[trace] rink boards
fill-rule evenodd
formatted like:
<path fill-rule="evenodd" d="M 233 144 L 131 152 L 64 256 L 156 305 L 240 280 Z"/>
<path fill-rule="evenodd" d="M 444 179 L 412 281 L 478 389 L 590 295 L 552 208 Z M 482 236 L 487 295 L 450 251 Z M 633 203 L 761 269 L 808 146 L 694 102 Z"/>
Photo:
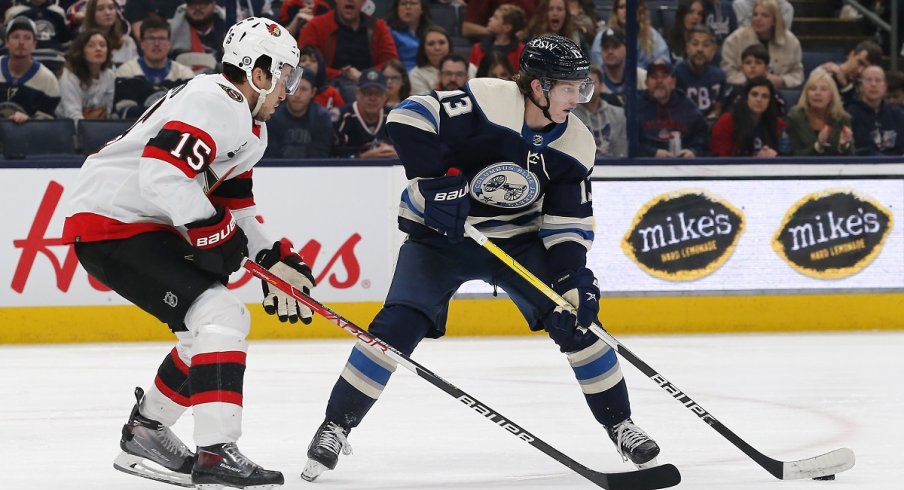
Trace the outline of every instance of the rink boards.
<path fill-rule="evenodd" d="M 596 220 L 594 245 L 587 260 L 600 280 L 603 296 L 601 320 L 614 333 L 656 333 L 889 329 L 904 329 L 904 171 L 899 163 L 878 165 L 648 166 L 597 167 L 592 188 Z M 395 254 L 404 237 L 395 228 L 399 194 L 406 183 L 400 167 L 301 166 L 256 168 L 255 193 L 261 218 L 275 237 L 286 237 L 302 250 L 319 282 L 315 297 L 363 327 L 380 307 L 390 283 Z M 74 184 L 78 169 L 3 169 L 0 187 L 9 217 L 1 230 L 0 343 L 121 341 L 170 338 L 169 329 L 86 276 L 69 247 L 60 243 L 67 187 Z M 503 335 L 528 333 L 522 319 L 504 295 L 494 298 L 490 286 L 468 283 L 451 308 L 449 335 Z M 254 338 L 311 338 L 344 336 L 343 332 L 320 318 L 311 326 L 285 326 L 265 315 L 256 304 L 260 296 L 259 282 L 237 272 L 229 286 L 252 308 Z M 517 199 L 518 185 L 508 186 Z"/>

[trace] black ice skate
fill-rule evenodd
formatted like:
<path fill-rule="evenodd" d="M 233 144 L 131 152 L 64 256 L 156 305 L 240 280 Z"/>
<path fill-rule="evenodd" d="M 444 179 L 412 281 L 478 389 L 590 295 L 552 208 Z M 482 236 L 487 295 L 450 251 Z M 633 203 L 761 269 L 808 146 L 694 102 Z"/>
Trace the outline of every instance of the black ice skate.
<path fill-rule="evenodd" d="M 226 487 L 245 489 L 265 490 L 283 485 L 284 479 L 281 472 L 264 469 L 250 460 L 240 452 L 235 443 L 225 443 L 198 448 L 195 462 L 191 472 L 191 480 L 197 489 L 219 489 Z"/>
<path fill-rule="evenodd" d="M 630 461 L 636 465 L 639 469 L 649 468 L 657 465 L 656 457 L 659 453 L 660 449 L 656 442 L 649 437 L 643 430 L 636 426 L 630 418 L 625 420 L 611 427 L 605 427 L 610 438 L 616 446 L 618 452 L 622 457 L 624 461 Z"/>
<path fill-rule="evenodd" d="M 307 450 L 308 461 L 300 477 L 307 481 L 313 481 L 324 471 L 334 469 L 337 465 L 340 452 L 347 455 L 352 454 L 352 449 L 347 440 L 349 430 L 332 422 L 324 421 L 315 434 Z"/>
<path fill-rule="evenodd" d="M 194 455 L 171 430 L 160 423 L 142 416 L 139 412 L 139 404 L 145 393 L 141 388 L 135 388 L 135 395 L 137 401 L 130 415 L 129 421 L 123 426 L 120 444 L 122 451 L 115 459 L 113 465 L 115 469 L 138 476 L 185 487 L 191 487 L 191 469 L 194 462 Z"/>

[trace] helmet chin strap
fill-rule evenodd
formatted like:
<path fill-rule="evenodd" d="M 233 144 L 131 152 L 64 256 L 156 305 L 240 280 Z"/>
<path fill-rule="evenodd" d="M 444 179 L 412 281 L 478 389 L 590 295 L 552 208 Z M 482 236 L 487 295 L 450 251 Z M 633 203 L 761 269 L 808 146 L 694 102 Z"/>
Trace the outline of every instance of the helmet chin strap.
<path fill-rule="evenodd" d="M 276 87 L 277 81 L 275 76 L 271 74 L 271 83 L 269 89 L 262 89 L 258 88 L 251 77 L 249 77 L 249 82 L 252 89 L 258 94 L 258 98 L 256 104 L 251 113 L 252 117 L 256 117 L 264 102 L 266 98 L 269 94 L 273 92 Z"/>
<path fill-rule="evenodd" d="M 544 117 L 548 119 L 551 123 L 556 124 L 548 110 L 550 106 L 549 98 L 544 94 L 544 98 L 546 99 L 546 105 L 542 106 L 534 99 L 533 94 L 530 94 L 529 99 L 533 104 L 541 110 Z"/>

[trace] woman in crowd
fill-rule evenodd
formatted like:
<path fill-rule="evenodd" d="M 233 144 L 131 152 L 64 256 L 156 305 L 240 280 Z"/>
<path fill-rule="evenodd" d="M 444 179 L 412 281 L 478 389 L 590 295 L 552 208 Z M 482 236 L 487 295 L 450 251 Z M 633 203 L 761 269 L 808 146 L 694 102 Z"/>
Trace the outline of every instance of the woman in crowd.
<path fill-rule="evenodd" d="M 420 40 L 423 36 L 426 28 L 433 24 L 426 0 L 394 0 L 393 7 L 387 19 L 399 57 L 404 64 L 406 70 L 412 70 L 416 65 L 416 56 Z"/>
<path fill-rule="evenodd" d="M 109 44 L 103 32 L 97 29 L 84 28 L 72 43 L 66 57 L 66 63 L 63 74 L 60 79 L 61 100 L 55 113 L 58 117 L 76 120 L 87 119 L 107 119 L 112 112 L 114 96 L 115 76 L 112 66 Z"/>
<path fill-rule="evenodd" d="M 575 29 L 579 32 L 584 44 L 589 45 L 595 35 L 597 28 L 597 20 L 595 12 L 595 8 L 593 0 L 567 0 L 567 7 Z"/>
<path fill-rule="evenodd" d="M 838 89 L 830 74 L 821 68 L 815 68 L 811 74 L 803 89 L 798 103 L 787 114 L 792 153 L 797 156 L 842 155 L 854 155 L 854 149 L 850 115 L 844 111 Z"/>
<path fill-rule="evenodd" d="M 405 67 L 400 60 L 390 59 L 384 64 L 383 73 L 386 78 L 387 86 L 387 101 L 385 105 L 389 111 L 402 101 L 406 99 L 411 93 L 411 84 Z"/>
<path fill-rule="evenodd" d="M 664 39 L 656 29 L 652 27 L 649 10 L 644 0 L 638 0 L 638 7 L 637 14 L 638 28 L 637 59 L 638 67 L 645 69 L 654 61 L 658 59 L 670 60 L 669 48 Z M 610 27 L 619 27 L 623 32 L 627 32 L 627 13 L 626 0 L 616 0 L 613 5 L 612 11 L 608 22 Z M 592 47 L 592 59 L 597 65 L 602 66 L 602 56 L 600 43 L 602 34 L 606 29 L 601 29 L 595 36 Z"/>
<path fill-rule="evenodd" d="M 525 29 L 525 36 L 527 40 L 547 34 L 556 34 L 575 41 L 586 53 L 588 50 L 586 44 L 583 40 L 580 31 L 575 27 L 565 0 L 539 0 L 533 14 Z"/>
<path fill-rule="evenodd" d="M 83 25 L 83 30 L 94 29 L 101 31 L 109 41 L 109 48 L 113 65 L 117 66 L 138 57 L 138 50 L 135 42 L 129 34 L 128 23 L 124 22 L 118 6 L 114 0 L 87 0 L 85 18 Z"/>
<path fill-rule="evenodd" d="M 674 24 L 668 34 L 668 44 L 673 60 L 678 60 L 686 58 L 686 44 L 689 38 L 690 31 L 694 26 L 703 22 L 703 11 L 704 7 L 703 0 L 679 0 Z"/>
<path fill-rule="evenodd" d="M 741 71 L 742 53 L 746 47 L 759 43 L 767 46 L 770 58 L 768 78 L 777 89 L 799 87 L 804 81 L 801 46 L 799 41 L 785 26 L 776 0 L 756 0 L 750 25 L 739 28 L 726 38 L 722 47 L 722 55 L 721 66 L 726 75 L 728 83 L 737 85 L 744 83 L 744 75 Z"/>
<path fill-rule="evenodd" d="M 723 113 L 713 126 L 710 150 L 714 155 L 726 157 L 737 156 L 776 157 L 781 152 L 787 152 L 788 148 L 781 148 L 783 135 L 787 138 L 787 130 L 775 97 L 775 88 L 767 78 L 760 76 L 747 81 L 739 98 L 729 112 Z"/>
<path fill-rule="evenodd" d="M 452 41 L 446 30 L 439 26 L 434 25 L 426 28 L 417 52 L 416 61 L 417 66 L 409 72 L 412 94 L 417 95 L 427 94 L 436 87 L 438 78 L 440 61 L 451 51 Z"/>
<path fill-rule="evenodd" d="M 481 78 L 485 77 L 496 78 L 507 80 L 511 80 L 514 74 L 513 68 L 507 56 L 501 52 L 495 51 L 490 51 L 484 55 L 476 71 L 476 77 Z"/>

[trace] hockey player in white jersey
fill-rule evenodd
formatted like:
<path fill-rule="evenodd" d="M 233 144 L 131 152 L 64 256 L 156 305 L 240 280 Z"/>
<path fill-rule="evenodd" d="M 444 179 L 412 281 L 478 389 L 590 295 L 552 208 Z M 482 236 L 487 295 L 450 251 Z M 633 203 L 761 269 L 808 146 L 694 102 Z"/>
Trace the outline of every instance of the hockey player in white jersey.
<path fill-rule="evenodd" d="M 121 452 L 113 466 L 125 472 L 182 486 L 203 485 L 243 488 L 270 488 L 284 483 L 281 472 L 266 470 L 243 455 L 235 444 L 241 433 L 244 372 L 250 316 L 244 304 L 223 286 L 248 255 L 299 289 L 309 290 L 315 284 L 309 268 L 297 254 L 272 239 L 256 219 L 251 170 L 267 148 L 266 121 L 300 80 L 299 52 L 294 38 L 280 25 L 267 19 L 248 18 L 231 27 L 224 39 L 223 74 L 202 75 L 171 91 L 146 111 L 132 127 L 85 161 L 75 186 L 71 188 L 64 237 L 73 244 L 80 262 L 92 276 L 169 326 L 177 338 L 177 344 L 164 359 L 150 388 L 136 388 L 136 403 L 122 431 Z M 310 323 L 311 310 L 264 284 L 264 308 L 284 321 Z M 193 412 L 195 453 L 169 429 L 190 406 Z"/>
<path fill-rule="evenodd" d="M 639 466 L 655 465 L 660 447 L 632 421 L 628 394 L 615 351 L 590 332 L 579 330 L 597 319 L 600 292 L 593 271 L 587 268 L 586 257 L 594 236 L 590 180 L 596 146 L 590 132 L 570 111 L 593 95 L 589 61 L 572 40 L 548 34 L 527 42 L 520 59 L 521 72 L 514 82 L 492 79 L 473 79 L 463 89 L 409 97 L 390 112 L 386 126 L 410 181 L 399 206 L 399 227 L 409 236 L 400 249 L 393 280 L 383 307 L 369 326 L 369 332 L 409 356 L 422 339 L 444 336 L 449 301 L 462 282 L 480 279 L 503 288 L 518 307 L 531 330 L 545 330 L 569 361 L 589 409 L 624 458 Z M 313 480 L 326 470 L 336 468 L 340 453 L 350 454 L 348 436 L 376 402 L 397 366 L 390 360 L 373 354 L 365 345 L 356 345 L 330 395 L 324 420 L 311 440 L 302 479 Z M 463 238 L 466 221 L 494 240 L 496 244 L 577 307 L 577 315 L 564 311 L 478 244 Z M 560 412 L 550 417 L 570 417 Z"/>

